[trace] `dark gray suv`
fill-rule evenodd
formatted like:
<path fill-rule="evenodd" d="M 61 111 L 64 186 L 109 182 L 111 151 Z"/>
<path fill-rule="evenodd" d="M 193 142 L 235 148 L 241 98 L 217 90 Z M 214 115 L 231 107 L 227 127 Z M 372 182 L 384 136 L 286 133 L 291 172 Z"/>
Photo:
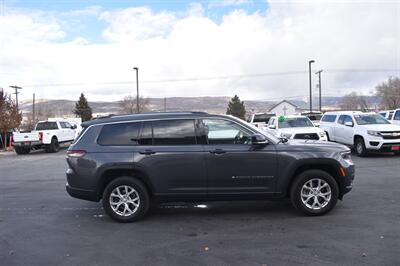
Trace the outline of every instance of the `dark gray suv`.
<path fill-rule="evenodd" d="M 331 210 L 342 196 L 351 190 L 354 177 L 354 166 L 347 147 L 334 143 L 313 141 L 289 141 L 277 138 L 262 131 L 239 119 L 230 116 L 209 114 L 198 112 L 181 112 L 177 113 L 154 113 L 120 116 L 112 116 L 83 123 L 83 131 L 67 151 L 67 160 L 68 164 L 66 189 L 72 197 L 93 201 L 102 201 L 105 211 L 114 219 L 121 222 L 133 222 L 143 217 L 149 209 L 150 203 L 162 202 L 185 201 L 245 200 L 290 198 L 294 206 L 307 215 L 322 215 Z"/>

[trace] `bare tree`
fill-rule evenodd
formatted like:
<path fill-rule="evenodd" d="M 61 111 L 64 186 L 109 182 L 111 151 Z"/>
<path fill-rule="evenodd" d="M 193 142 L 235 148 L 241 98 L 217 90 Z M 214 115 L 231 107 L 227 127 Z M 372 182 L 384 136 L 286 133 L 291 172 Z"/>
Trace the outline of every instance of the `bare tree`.
<path fill-rule="evenodd" d="M 339 103 L 340 108 L 343 110 L 354 110 L 369 111 L 368 102 L 365 96 L 360 95 L 355 92 L 352 92 L 348 94 L 344 96 L 343 96 Z"/>
<path fill-rule="evenodd" d="M 400 107 L 400 78 L 396 77 L 389 77 L 387 81 L 382 83 L 377 86 L 376 87 L 376 95 L 381 97 L 382 98 L 382 102 L 381 103 L 383 108 L 388 109 L 395 109 Z"/>
<path fill-rule="evenodd" d="M 22 120 L 22 115 L 18 110 L 15 104 L 11 99 L 10 96 L 5 93 L 1 90 L 0 93 L 0 131 L 4 134 L 5 138 L 4 147 L 5 149 L 7 145 L 7 131 L 11 129 L 17 128 L 19 127 Z"/>
<path fill-rule="evenodd" d="M 126 114 L 132 114 L 136 113 L 136 96 L 132 96 L 130 95 L 125 97 L 119 102 L 120 110 L 121 108 L 121 113 Z M 149 111 L 148 107 L 149 103 L 149 99 L 147 98 L 140 97 L 139 100 L 139 106 L 140 112 L 145 112 Z"/>

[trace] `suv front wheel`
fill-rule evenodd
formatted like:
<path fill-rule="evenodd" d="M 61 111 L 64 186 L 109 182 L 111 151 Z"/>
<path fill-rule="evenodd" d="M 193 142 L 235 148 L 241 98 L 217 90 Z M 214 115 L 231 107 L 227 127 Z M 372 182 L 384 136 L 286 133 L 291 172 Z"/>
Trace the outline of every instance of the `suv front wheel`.
<path fill-rule="evenodd" d="M 106 187 L 103 194 L 102 201 L 104 209 L 108 215 L 116 221 L 125 223 L 134 222 L 142 218 L 147 212 L 149 208 L 149 195 L 145 186 L 138 180 L 132 177 L 124 176 L 116 179 L 109 183 Z"/>
<path fill-rule="evenodd" d="M 318 170 L 308 170 L 297 176 L 291 188 L 291 192 L 290 194 L 292 203 L 295 208 L 307 215 L 314 216 L 322 215 L 330 211 L 336 205 L 339 193 L 338 185 L 333 177 L 324 171 Z"/>

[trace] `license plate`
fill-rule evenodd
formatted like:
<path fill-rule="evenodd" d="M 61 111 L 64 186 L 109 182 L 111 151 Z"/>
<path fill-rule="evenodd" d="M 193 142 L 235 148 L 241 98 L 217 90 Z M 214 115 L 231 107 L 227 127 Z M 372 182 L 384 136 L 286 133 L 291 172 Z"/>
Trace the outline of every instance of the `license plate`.
<path fill-rule="evenodd" d="M 32 143 L 28 142 L 25 142 L 22 144 L 26 145 L 30 145 Z"/>
<path fill-rule="evenodd" d="M 394 145 L 396 146 L 391 146 L 391 150 L 394 151 L 400 151 L 400 146 Z"/>

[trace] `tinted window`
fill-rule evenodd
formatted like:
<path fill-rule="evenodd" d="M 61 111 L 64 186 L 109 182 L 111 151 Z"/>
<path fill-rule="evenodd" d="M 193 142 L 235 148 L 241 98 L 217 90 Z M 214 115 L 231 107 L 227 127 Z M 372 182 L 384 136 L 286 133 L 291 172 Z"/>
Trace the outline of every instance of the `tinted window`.
<path fill-rule="evenodd" d="M 37 130 L 57 130 L 58 128 L 57 123 L 55 122 L 41 122 L 37 124 L 36 129 Z"/>
<path fill-rule="evenodd" d="M 325 115 L 322 117 L 322 121 L 327 122 L 334 122 L 336 119 L 336 115 Z"/>
<path fill-rule="evenodd" d="M 396 111 L 396 112 L 393 119 L 396 120 L 400 120 L 400 111 Z"/>
<path fill-rule="evenodd" d="M 153 145 L 191 145 L 196 144 L 196 138 L 195 131 L 194 120 L 167 120 L 163 121 L 153 121 Z"/>
<path fill-rule="evenodd" d="M 141 123 L 121 123 L 115 124 L 104 125 L 99 136 L 98 141 L 99 145 L 114 145 L 119 146 L 134 145 L 138 145 L 138 139 L 139 131 L 141 127 Z"/>
<path fill-rule="evenodd" d="M 234 123 L 230 121 L 218 119 L 207 119 L 203 120 L 208 141 L 208 144 L 251 144 L 251 132 Z"/>
<path fill-rule="evenodd" d="M 254 117 L 253 122 L 258 123 L 263 122 L 268 123 L 269 119 L 274 115 L 268 114 L 256 114 Z"/>
<path fill-rule="evenodd" d="M 140 136 L 139 143 L 141 145 L 152 145 L 153 143 L 153 135 L 152 126 L 152 122 L 144 122 L 143 125 Z"/>

